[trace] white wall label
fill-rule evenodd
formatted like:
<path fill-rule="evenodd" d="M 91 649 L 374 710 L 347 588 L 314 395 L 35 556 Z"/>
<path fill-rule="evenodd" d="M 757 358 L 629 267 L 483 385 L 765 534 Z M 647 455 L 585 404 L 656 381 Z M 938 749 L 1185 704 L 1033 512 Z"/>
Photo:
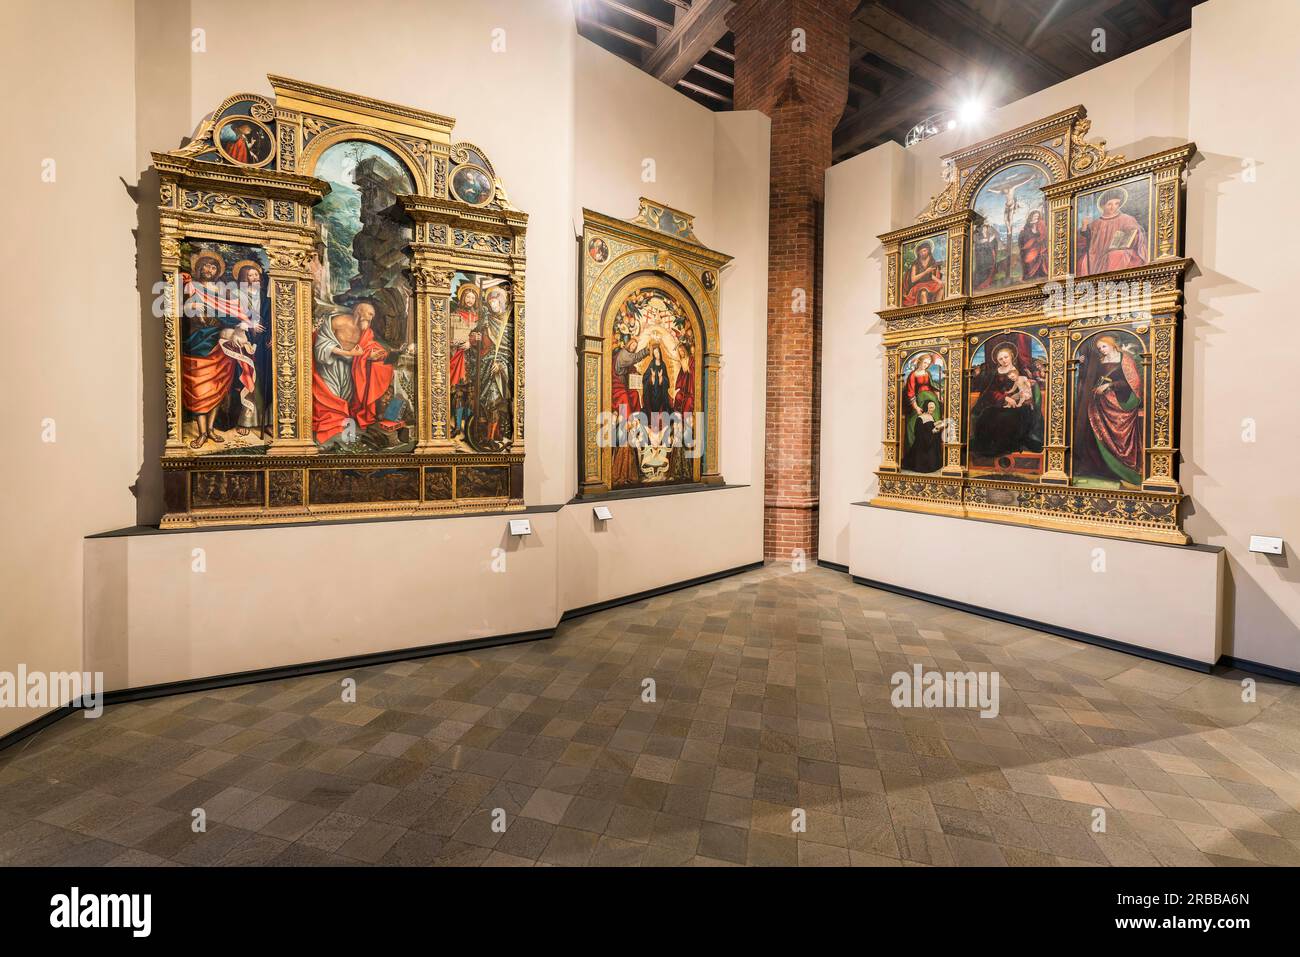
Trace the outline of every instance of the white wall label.
<path fill-rule="evenodd" d="M 1272 537 L 1252 535 L 1249 544 L 1249 551 L 1259 553 L 1280 555 L 1283 551 L 1283 539 L 1279 537 Z"/>
<path fill-rule="evenodd" d="M 510 534 L 513 536 L 525 536 L 531 534 L 531 530 L 530 521 L 526 519 L 509 520 Z"/>
<path fill-rule="evenodd" d="M 596 518 L 601 521 L 608 521 L 612 519 L 612 513 L 607 506 L 599 505 L 594 507 L 594 514 Z"/>

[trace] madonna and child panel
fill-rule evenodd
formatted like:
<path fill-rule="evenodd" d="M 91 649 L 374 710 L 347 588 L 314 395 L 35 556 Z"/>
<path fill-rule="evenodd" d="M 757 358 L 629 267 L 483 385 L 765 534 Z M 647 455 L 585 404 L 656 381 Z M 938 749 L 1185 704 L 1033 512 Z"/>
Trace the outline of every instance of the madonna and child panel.
<path fill-rule="evenodd" d="M 1040 340 L 1026 331 L 993 334 L 980 342 L 971 357 L 969 397 L 969 468 L 972 475 L 985 474 L 1024 479 L 1036 480 L 1043 470 L 1044 426 L 1044 398 L 1046 390 L 1047 352 Z"/>

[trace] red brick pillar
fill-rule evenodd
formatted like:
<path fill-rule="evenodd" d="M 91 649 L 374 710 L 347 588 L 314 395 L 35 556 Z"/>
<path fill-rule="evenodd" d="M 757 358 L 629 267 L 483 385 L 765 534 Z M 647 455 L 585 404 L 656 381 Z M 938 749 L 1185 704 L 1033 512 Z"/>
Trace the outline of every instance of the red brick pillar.
<path fill-rule="evenodd" d="M 789 561 L 797 548 L 809 559 L 816 557 L 818 529 L 820 399 L 822 201 L 824 197 L 824 172 L 832 163 L 832 132 L 840 120 L 847 98 L 849 43 L 848 22 L 858 0 L 739 0 L 727 19 L 735 38 L 736 67 L 734 109 L 762 111 L 772 119 L 770 201 L 765 491 L 765 557 Z"/>

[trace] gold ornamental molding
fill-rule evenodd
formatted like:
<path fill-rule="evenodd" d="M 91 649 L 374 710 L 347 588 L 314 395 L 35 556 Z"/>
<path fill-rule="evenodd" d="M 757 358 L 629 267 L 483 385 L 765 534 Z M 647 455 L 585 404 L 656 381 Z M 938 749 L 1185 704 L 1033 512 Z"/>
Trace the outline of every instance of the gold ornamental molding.
<path fill-rule="evenodd" d="M 181 149 L 152 155 L 160 183 L 159 201 L 166 436 L 163 458 L 167 511 L 163 525 L 181 527 L 523 508 L 527 214 L 514 207 L 485 149 L 453 140 L 454 118 L 272 74 L 273 98 L 247 92 L 228 95 Z"/>
<path fill-rule="evenodd" d="M 1185 275 L 1193 263 L 1183 255 L 1183 175 L 1197 148 L 1191 143 L 1132 160 L 1108 151 L 1105 140 L 1091 138 L 1086 110 L 1080 105 L 943 156 L 942 189 L 912 224 L 880 235 L 884 264 L 885 424 L 876 505 L 1169 543 L 1186 543 L 1179 518 L 1177 361 Z"/>
<path fill-rule="evenodd" d="M 613 491 L 690 483 L 722 484 L 719 468 L 720 314 L 721 273 L 733 258 L 703 245 L 694 234 L 694 216 L 642 196 L 636 216 L 624 221 L 586 208 L 580 241 L 579 352 L 580 496 L 591 497 Z"/>

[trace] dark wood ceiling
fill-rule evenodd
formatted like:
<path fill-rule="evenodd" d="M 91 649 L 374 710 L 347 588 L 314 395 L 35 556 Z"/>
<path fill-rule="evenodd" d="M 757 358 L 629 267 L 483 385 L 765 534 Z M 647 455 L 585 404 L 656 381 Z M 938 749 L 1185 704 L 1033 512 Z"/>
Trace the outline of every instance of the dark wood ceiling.
<path fill-rule="evenodd" d="M 889 140 L 902 142 L 911 128 L 933 114 L 960 108 L 973 98 L 989 108 L 1011 102 L 1190 27 L 1191 8 L 1202 0 L 863 0 L 851 21 L 849 99 L 834 138 L 834 161 L 841 161 Z M 731 0 L 574 0 L 579 33 L 713 110 L 731 110 L 734 79 L 734 47 L 724 21 Z M 1097 30 L 1104 31 L 1104 50 L 1097 49 Z"/>

